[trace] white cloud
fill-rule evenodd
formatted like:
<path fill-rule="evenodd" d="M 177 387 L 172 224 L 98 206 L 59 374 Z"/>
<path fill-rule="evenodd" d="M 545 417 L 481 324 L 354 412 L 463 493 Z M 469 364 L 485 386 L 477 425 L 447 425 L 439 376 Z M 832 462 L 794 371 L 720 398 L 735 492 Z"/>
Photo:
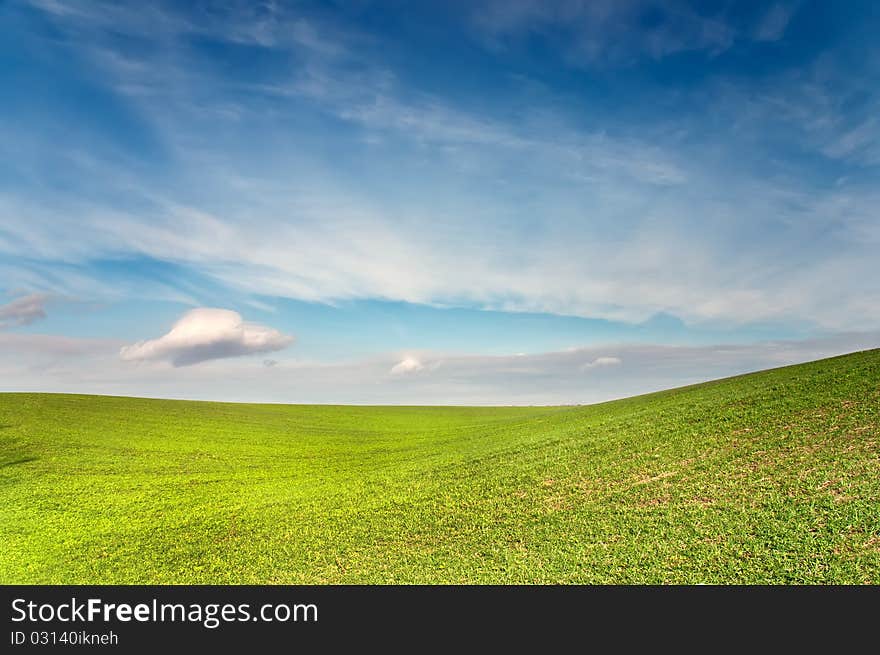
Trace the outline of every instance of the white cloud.
<path fill-rule="evenodd" d="M 420 360 L 414 357 L 407 357 L 397 363 L 391 368 L 390 373 L 393 375 L 405 375 L 415 373 L 424 370 L 425 366 Z"/>
<path fill-rule="evenodd" d="M 619 366 L 622 362 L 620 358 L 612 356 L 600 356 L 591 361 L 587 362 L 582 365 L 582 370 L 586 370 L 599 367 Z"/>
<path fill-rule="evenodd" d="M 876 274 L 877 192 L 869 188 L 846 187 L 807 193 L 729 181 L 730 190 L 737 189 L 738 207 L 716 198 L 707 202 L 688 194 L 663 196 L 651 205 L 652 195 L 604 188 L 596 212 L 611 211 L 629 226 L 628 235 L 607 237 L 590 222 L 578 221 L 574 209 L 550 203 L 530 239 L 518 239 L 499 218 L 503 205 L 480 208 L 488 218 L 478 221 L 425 208 L 405 217 L 364 197 L 354 198 L 344 189 L 299 207 L 286 197 L 272 204 L 248 194 L 264 217 L 248 221 L 231 198 L 224 215 L 206 215 L 173 205 L 164 206 L 148 224 L 135 214 L 82 211 L 69 219 L 24 203 L 0 204 L 0 220 L 25 246 L 19 249 L 41 253 L 52 265 L 0 266 L 0 276 L 11 276 L 9 284 L 49 283 L 57 293 L 94 298 L 112 297 L 119 290 L 99 282 L 87 288 L 88 269 L 76 266 L 114 251 L 176 262 L 242 293 L 324 302 L 352 299 L 376 298 L 444 306 L 473 306 L 504 311 L 542 312 L 640 323 L 661 311 L 693 324 L 702 321 L 807 321 L 831 330 L 867 329 L 880 319 L 880 288 Z M 777 232 L 758 244 L 747 243 L 748 229 L 762 221 Z M 687 226 L 695 207 L 701 207 L 704 224 Z M 783 250 L 790 241 L 800 244 L 797 250 Z M 830 222 L 834 234 L 819 229 Z"/>
<path fill-rule="evenodd" d="M 35 321 L 46 317 L 45 304 L 48 296 L 46 294 L 34 293 L 16 299 L 4 305 L 0 306 L 0 329 L 29 325 Z"/>
<path fill-rule="evenodd" d="M 184 314 L 167 334 L 157 339 L 143 341 L 121 348 L 120 355 L 123 360 L 148 360 L 169 361 L 176 367 L 190 365 L 205 361 L 280 350 L 292 343 L 293 337 L 285 335 L 272 328 L 243 321 L 241 315 L 231 310 L 211 308 L 196 308 Z"/>

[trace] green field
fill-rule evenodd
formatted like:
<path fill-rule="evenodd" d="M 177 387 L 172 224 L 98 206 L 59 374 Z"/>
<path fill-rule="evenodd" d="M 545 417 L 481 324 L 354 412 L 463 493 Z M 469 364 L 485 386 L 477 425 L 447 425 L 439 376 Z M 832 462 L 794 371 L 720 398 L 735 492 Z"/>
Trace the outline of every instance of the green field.
<path fill-rule="evenodd" d="M 880 583 L 880 349 L 593 406 L 506 408 L 305 406 L 232 404 L 49 394 L 0 394 L 0 583 Z"/>

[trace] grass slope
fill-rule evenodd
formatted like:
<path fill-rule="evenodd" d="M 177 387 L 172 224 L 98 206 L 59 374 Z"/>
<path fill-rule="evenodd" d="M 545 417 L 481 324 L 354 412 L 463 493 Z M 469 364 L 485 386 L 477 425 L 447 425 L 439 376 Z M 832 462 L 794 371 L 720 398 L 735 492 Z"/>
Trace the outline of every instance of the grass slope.
<path fill-rule="evenodd" d="M 49 394 L 0 394 L 0 583 L 768 583 L 880 583 L 880 351 L 871 351 L 593 406 L 553 408 L 448 408 L 246 405 Z"/>

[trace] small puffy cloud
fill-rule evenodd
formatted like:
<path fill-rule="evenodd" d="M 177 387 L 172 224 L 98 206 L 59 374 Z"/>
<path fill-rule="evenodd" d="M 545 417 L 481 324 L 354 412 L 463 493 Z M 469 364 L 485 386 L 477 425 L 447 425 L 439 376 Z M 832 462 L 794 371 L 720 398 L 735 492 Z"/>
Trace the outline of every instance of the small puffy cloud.
<path fill-rule="evenodd" d="M 414 357 L 406 357 L 392 367 L 390 371 L 391 375 L 405 375 L 415 373 L 424 370 L 425 366 L 420 360 Z"/>
<path fill-rule="evenodd" d="M 277 351 L 292 343 L 293 337 L 281 333 L 276 329 L 253 323 L 245 322 L 239 313 L 230 310 L 211 308 L 197 308 L 188 312 L 181 317 L 167 334 L 156 339 L 143 341 L 121 348 L 120 355 L 123 360 L 140 360 L 169 361 L 175 367 L 186 366 L 210 360 Z"/>
<path fill-rule="evenodd" d="M 600 356 L 589 362 L 582 365 L 582 370 L 620 365 L 622 361 L 620 358 L 612 356 Z"/>
<path fill-rule="evenodd" d="M 16 299 L 7 304 L 0 306 L 0 329 L 29 325 L 35 321 L 46 317 L 45 306 L 45 302 L 47 298 L 46 294 L 33 293 Z"/>

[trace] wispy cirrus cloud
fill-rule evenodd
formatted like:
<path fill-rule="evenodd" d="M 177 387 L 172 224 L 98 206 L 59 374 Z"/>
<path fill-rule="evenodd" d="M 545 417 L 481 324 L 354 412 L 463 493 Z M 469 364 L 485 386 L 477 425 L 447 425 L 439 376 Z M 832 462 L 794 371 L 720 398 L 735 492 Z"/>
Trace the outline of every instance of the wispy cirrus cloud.
<path fill-rule="evenodd" d="M 105 132 L 88 144 L 47 138 L 41 130 L 21 136 L 7 126 L 0 152 L 20 178 L 34 184 L 28 196 L 19 185 L 0 189 L 0 269 L 19 285 L 119 295 L 120 288 L 95 274 L 89 287 L 90 261 L 140 259 L 173 264 L 182 273 L 168 284 L 185 285 L 187 275 L 209 279 L 236 293 L 275 295 L 322 302 L 364 298 L 582 316 L 637 322 L 663 312 L 690 322 L 801 322 L 827 329 L 870 328 L 880 317 L 880 289 L 876 283 L 877 193 L 871 171 L 877 133 L 870 117 L 876 69 L 846 75 L 831 55 L 809 67 L 741 85 L 736 79 L 660 91 L 644 103 L 657 109 L 633 125 L 617 118 L 633 108 L 622 103 L 602 114 L 597 98 L 501 88 L 502 110 L 487 101 L 415 84 L 398 63 L 383 57 L 383 40 L 283 4 L 233 3 L 227 11 L 207 12 L 159 2 L 139 12 L 118 3 L 103 6 L 41 1 L 60 38 L 39 44 L 49 51 L 66 35 L 79 60 L 90 83 L 113 99 L 106 113 L 119 108 L 149 136 L 159 162 L 151 169 L 135 147 L 108 146 Z M 533 30 L 572 28 L 558 47 L 581 48 L 602 60 L 663 59 L 680 52 L 726 53 L 737 39 L 766 42 L 787 33 L 795 5 L 778 4 L 737 23 L 685 3 L 670 3 L 654 16 L 646 3 L 525 3 L 480 4 L 470 17 L 505 39 Z M 786 158 L 792 148 L 862 168 L 862 180 Z M 206 304 L 201 290 L 152 285 L 125 287 L 125 294 L 159 294 L 193 304 Z M 204 40 L 229 46 L 224 63 L 198 48 Z M 783 141 L 779 150 L 763 152 L 769 133 Z M 120 33 L 143 47 L 121 46 Z"/>
<path fill-rule="evenodd" d="M 761 14 L 734 19 L 723 8 L 678 0 L 660 3 L 643 0 L 599 0 L 595 1 L 565 0 L 548 2 L 537 0 L 491 1 L 472 4 L 472 22 L 479 39 L 493 49 L 503 48 L 531 36 L 543 36 L 559 46 L 570 63 L 587 66 L 606 65 L 632 65 L 642 58 L 660 59 L 677 53 L 701 51 L 714 56 L 726 51 L 738 41 L 772 41 L 780 38 L 797 7 L 795 3 L 777 3 Z"/>
<path fill-rule="evenodd" d="M 789 2 L 787 3 L 776 3 L 771 5 L 755 27 L 752 33 L 752 37 L 757 41 L 775 41 L 783 37 L 787 27 L 793 16 L 798 8 L 798 2 Z"/>

